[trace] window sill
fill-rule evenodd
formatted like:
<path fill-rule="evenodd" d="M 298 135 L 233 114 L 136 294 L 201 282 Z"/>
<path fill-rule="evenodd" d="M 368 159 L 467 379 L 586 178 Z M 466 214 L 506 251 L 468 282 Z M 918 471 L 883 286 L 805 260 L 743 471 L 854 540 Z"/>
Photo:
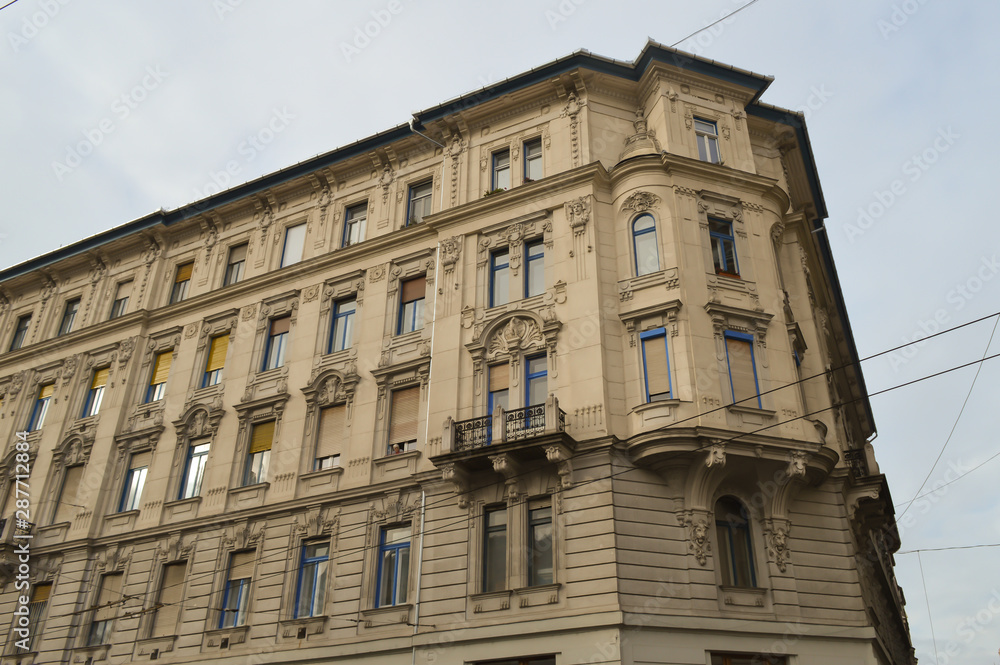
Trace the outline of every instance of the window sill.
<path fill-rule="evenodd" d="M 469 601 L 472 606 L 472 613 L 477 614 L 494 611 L 505 610 L 510 609 L 511 590 L 499 590 L 501 591 L 482 592 L 469 595 Z"/>
<path fill-rule="evenodd" d="M 675 422 L 678 408 L 682 402 L 678 399 L 671 399 L 642 403 L 632 408 L 630 415 L 633 436 L 649 429 L 663 426 Z"/>
<path fill-rule="evenodd" d="M 105 515 L 102 531 L 102 535 L 115 535 L 125 533 L 134 530 L 140 511 L 137 509 Z"/>
<path fill-rule="evenodd" d="M 719 587 L 720 594 L 719 595 L 720 603 L 723 608 L 734 609 L 766 609 L 767 603 L 768 589 L 755 587 L 740 587 L 721 585 Z"/>
<path fill-rule="evenodd" d="M 731 412 L 746 416 L 767 420 L 772 418 L 776 415 L 776 411 L 767 409 L 739 404 L 731 404 L 726 407 Z"/>
<path fill-rule="evenodd" d="M 291 619 L 279 621 L 279 635 L 280 641 L 306 639 L 310 636 L 323 634 L 326 626 L 327 618 L 324 614 L 319 616 Z"/>
<path fill-rule="evenodd" d="M 397 476 L 401 474 L 409 475 L 416 472 L 416 462 L 420 455 L 420 450 L 411 450 L 384 456 L 380 458 L 373 460 L 373 464 L 375 472 L 375 477 L 380 480 L 387 476 Z"/>
<path fill-rule="evenodd" d="M 170 522 L 179 519 L 193 519 L 197 514 L 199 505 L 202 501 L 201 495 L 196 497 L 164 502 L 163 507 L 166 521 Z"/>
<path fill-rule="evenodd" d="M 37 528 L 35 535 L 36 540 L 32 543 L 34 547 L 42 547 L 51 544 L 64 543 L 67 539 L 67 535 L 72 525 L 72 521 L 65 521 Z"/>
<path fill-rule="evenodd" d="M 408 604 L 399 604 L 399 605 L 361 610 L 362 623 L 358 625 L 368 629 L 390 626 L 404 626 L 409 624 L 412 605 Z"/>
<path fill-rule="evenodd" d="M 340 466 L 335 466 L 325 469 L 316 470 L 299 475 L 299 485 L 307 494 L 320 491 L 338 491 L 340 479 L 344 472 L 344 468 Z"/>
<path fill-rule="evenodd" d="M 558 583 L 521 588 L 513 590 L 515 597 L 519 599 L 517 605 L 522 608 L 544 605 L 551 605 L 558 604 L 559 600 L 559 592 L 561 585 Z"/>
<path fill-rule="evenodd" d="M 259 507 L 263 505 L 265 496 L 267 491 L 271 483 L 265 482 L 252 485 L 229 489 L 226 504 L 226 511 L 228 512 Z"/>
<path fill-rule="evenodd" d="M 137 640 L 137 645 L 136 656 L 149 656 L 154 650 L 161 654 L 173 651 L 177 636 L 163 636 L 161 637 L 154 637 Z"/>
<path fill-rule="evenodd" d="M 209 630 L 204 633 L 202 651 L 209 649 L 222 648 L 231 648 L 232 646 L 244 643 L 248 634 L 249 626 L 244 625 L 242 626 Z M 224 642 L 227 646 L 222 646 Z"/>
<path fill-rule="evenodd" d="M 72 662 L 86 662 L 89 658 L 95 663 L 106 660 L 111 647 L 110 643 L 109 644 L 99 645 L 79 647 L 72 650 L 73 654 Z"/>

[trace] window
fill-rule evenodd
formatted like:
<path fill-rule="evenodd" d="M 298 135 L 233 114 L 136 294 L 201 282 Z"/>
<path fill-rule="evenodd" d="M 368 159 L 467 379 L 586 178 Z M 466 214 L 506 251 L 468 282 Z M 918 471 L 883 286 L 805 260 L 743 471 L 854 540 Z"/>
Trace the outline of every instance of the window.
<path fill-rule="evenodd" d="M 391 527 L 385 527 L 381 529 L 378 557 L 378 572 L 376 594 L 376 607 L 392 606 L 406 603 L 408 586 L 411 526 L 406 525 Z"/>
<path fill-rule="evenodd" d="M 315 456 L 313 467 L 315 471 L 332 468 L 339 465 L 340 457 L 341 441 L 345 438 L 346 422 L 346 405 L 340 405 L 322 408 L 320 414 Z"/>
<path fill-rule="evenodd" d="M 76 316 L 81 302 L 79 298 L 75 298 L 66 302 L 63 316 L 57 336 L 61 336 L 69 333 L 72 331 Z"/>
<path fill-rule="evenodd" d="M 551 499 L 547 499 L 533 501 L 529 504 L 528 519 L 528 586 L 537 586 L 553 583 L 552 520 Z"/>
<path fill-rule="evenodd" d="M 226 272 L 224 277 L 223 286 L 226 286 L 237 283 L 242 280 L 245 268 L 248 246 L 247 242 L 230 248 L 227 264 Z"/>
<path fill-rule="evenodd" d="M 732 497 L 722 497 L 715 505 L 715 517 L 719 551 L 719 564 L 722 575 L 723 585 L 728 586 L 751 588 L 756 587 L 753 562 L 753 550 L 748 515 L 743 503 Z"/>
<path fill-rule="evenodd" d="M 270 453 L 273 443 L 275 428 L 275 421 L 256 424 L 252 427 L 251 439 L 243 485 L 247 486 L 266 482 Z"/>
<path fill-rule="evenodd" d="M 132 293 L 133 285 L 133 281 L 129 281 L 118 284 L 109 319 L 114 319 L 122 316 L 127 313 L 128 302 Z"/>
<path fill-rule="evenodd" d="M 711 654 L 711 665 L 786 665 L 787 661 L 784 657 L 780 657 L 771 655 L 749 654 Z"/>
<path fill-rule="evenodd" d="M 245 625 L 247 618 L 247 611 L 255 557 L 255 551 L 233 552 L 230 557 L 230 562 L 220 615 L 219 628 L 227 628 Z"/>
<path fill-rule="evenodd" d="M 736 256 L 732 225 L 730 221 L 709 218 L 709 228 L 713 260 L 716 273 L 736 277 L 740 276 Z"/>
<path fill-rule="evenodd" d="M 718 145 L 718 137 L 717 124 L 713 122 L 695 118 L 694 120 L 695 130 L 698 147 L 699 160 L 716 164 L 721 162 Z"/>
<path fill-rule="evenodd" d="M 42 428 L 54 391 L 54 383 L 42 385 L 39 390 L 38 397 L 33 408 L 27 429 L 29 431 L 34 431 Z"/>
<path fill-rule="evenodd" d="M 507 411 L 509 407 L 509 364 L 505 363 L 504 364 L 489 366 L 488 414 L 492 414 L 498 406 Z"/>
<path fill-rule="evenodd" d="M 80 506 L 75 504 L 78 488 L 83 475 L 84 466 L 78 465 L 66 468 L 53 515 L 52 524 L 56 524 L 71 521 L 76 511 Z"/>
<path fill-rule="evenodd" d="M 202 387 L 214 386 L 220 383 L 222 370 L 223 370 L 228 349 L 230 336 L 228 333 L 211 338 L 206 367 L 202 382 Z"/>
<path fill-rule="evenodd" d="M 23 315 L 18 318 L 17 323 L 10 347 L 10 352 L 21 348 L 25 340 L 31 320 L 31 315 Z"/>
<path fill-rule="evenodd" d="M 490 191 L 510 189 L 510 149 L 505 149 L 492 154 L 491 181 Z"/>
<path fill-rule="evenodd" d="M 150 637 L 163 637 L 175 635 L 177 631 L 177 622 L 180 615 L 183 598 L 182 592 L 186 574 L 187 562 L 179 562 L 165 565 L 164 567 L 151 628 Z"/>
<path fill-rule="evenodd" d="M 100 586 L 90 628 L 88 633 L 87 646 L 110 644 L 110 638 L 113 621 L 118 609 L 121 594 L 123 574 L 119 573 L 102 575 Z"/>
<path fill-rule="evenodd" d="M 33 652 L 37 634 L 40 632 L 40 625 L 51 593 L 52 583 L 32 584 L 28 612 L 28 624 L 31 628 L 25 641 L 10 639 L 7 643 L 18 645 L 16 652 Z"/>
<path fill-rule="evenodd" d="M 282 367 L 284 365 L 287 340 L 290 328 L 290 316 L 285 316 L 271 320 L 269 332 L 266 344 L 265 355 L 262 370 L 265 371 Z"/>
<path fill-rule="evenodd" d="M 193 270 L 194 263 L 190 262 L 177 266 L 174 283 L 169 302 L 171 304 L 180 302 L 186 299 Z"/>
<path fill-rule="evenodd" d="M 640 333 L 644 378 L 645 399 L 646 403 L 656 401 L 667 400 L 671 398 L 671 380 L 666 331 L 663 327 Z"/>
<path fill-rule="evenodd" d="M 489 306 L 491 307 L 506 304 L 509 300 L 510 289 L 509 280 L 509 250 L 506 248 L 491 253 L 490 301 Z"/>
<path fill-rule="evenodd" d="M 201 487 L 204 477 L 210 445 L 209 441 L 199 442 L 195 441 L 189 444 L 179 499 L 188 499 L 200 496 Z"/>
<path fill-rule="evenodd" d="M 503 660 L 483 661 L 473 664 L 476 665 L 555 665 L 555 656 L 544 656 L 546 657 L 519 658 Z"/>
<path fill-rule="evenodd" d="M 391 455 L 400 453 L 410 450 L 417 440 L 418 414 L 420 391 L 419 385 L 411 387 L 395 390 L 390 393 L 391 408 L 390 413 L 389 437 L 387 454 Z"/>
<path fill-rule="evenodd" d="M 540 137 L 524 142 L 524 183 L 540 180 L 543 176 L 542 149 L 542 142 Z"/>
<path fill-rule="evenodd" d="M 753 351 L 753 337 L 746 334 L 728 331 L 725 336 L 728 370 L 733 403 L 761 408 Z"/>
<path fill-rule="evenodd" d="M 95 371 L 93 375 L 92 383 L 86 399 L 83 412 L 81 417 L 87 417 L 96 415 L 99 411 L 102 402 L 105 389 L 109 376 L 109 368 L 104 368 Z"/>
<path fill-rule="evenodd" d="M 484 515 L 484 527 L 482 592 L 488 592 L 506 589 L 507 569 L 506 564 L 507 542 L 507 508 L 502 506 L 498 507 L 487 508 Z"/>
<path fill-rule="evenodd" d="M 347 207 L 345 211 L 345 222 L 343 236 L 342 246 L 345 247 L 362 242 L 365 238 L 365 231 L 368 203 L 366 201 L 361 203 Z"/>
<path fill-rule="evenodd" d="M 287 227 L 285 233 L 285 238 L 281 260 L 280 267 L 283 267 L 295 264 L 302 260 L 306 233 L 306 224 L 302 223 L 294 226 Z"/>
<path fill-rule="evenodd" d="M 316 616 L 323 614 L 329 556 L 329 543 L 311 543 L 303 545 L 295 606 L 295 618 L 300 618 Z"/>
<path fill-rule="evenodd" d="M 526 398 L 525 405 L 529 406 L 541 404 L 545 402 L 547 395 L 547 359 L 544 355 L 530 358 L 526 358 Z"/>
<path fill-rule="evenodd" d="M 399 320 L 396 334 L 402 334 L 422 329 L 424 323 L 423 319 L 424 301 L 426 293 L 426 278 L 423 276 L 401 282 L 400 289 L 401 293 L 400 300 Z"/>
<path fill-rule="evenodd" d="M 432 193 L 433 181 L 428 181 L 409 188 L 407 219 L 406 226 L 421 223 L 425 216 L 431 214 Z"/>
<path fill-rule="evenodd" d="M 525 244 L 526 262 L 524 292 L 524 297 L 531 297 L 543 293 L 545 287 L 544 272 L 544 246 L 542 240 L 538 240 Z"/>
<path fill-rule="evenodd" d="M 124 512 L 139 509 L 141 497 L 147 475 L 148 468 L 151 458 L 151 452 L 136 453 L 131 455 L 128 471 L 118 512 Z"/>
<path fill-rule="evenodd" d="M 173 352 L 171 349 L 157 354 L 155 358 L 154 366 L 144 402 L 149 403 L 163 399 L 165 392 L 165 386 L 169 373 L 172 362 Z"/>
<path fill-rule="evenodd" d="M 641 276 L 659 271 L 658 245 L 656 236 L 655 221 L 651 215 L 646 214 L 638 217 L 634 220 L 632 228 L 635 257 L 635 264 L 636 276 Z"/>
<path fill-rule="evenodd" d="M 329 353 L 351 348 L 356 309 L 356 301 L 352 299 L 338 302 L 334 304 L 332 317 L 331 334 L 328 350 Z"/>

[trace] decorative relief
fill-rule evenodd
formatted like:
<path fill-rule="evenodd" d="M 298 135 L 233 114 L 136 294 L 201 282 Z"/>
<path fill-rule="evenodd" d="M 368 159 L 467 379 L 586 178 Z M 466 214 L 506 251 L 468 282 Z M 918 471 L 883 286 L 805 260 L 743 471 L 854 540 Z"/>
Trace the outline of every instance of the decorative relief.
<path fill-rule="evenodd" d="M 193 552 L 197 536 L 193 536 L 185 546 L 181 533 L 175 533 L 169 535 L 158 543 L 154 551 L 153 559 L 161 559 L 167 562 L 189 559 Z"/>
<path fill-rule="evenodd" d="M 256 305 L 252 304 L 244 307 L 242 310 L 241 316 L 242 320 L 247 321 L 253 320 L 255 316 L 256 312 Z"/>
<path fill-rule="evenodd" d="M 266 528 L 266 521 L 252 526 L 245 522 L 241 526 L 228 529 L 221 537 L 221 545 L 223 549 L 240 550 L 255 546 L 264 539 Z"/>
<path fill-rule="evenodd" d="M 441 261 L 444 267 L 445 272 L 451 272 L 458 261 L 460 257 L 464 238 L 464 236 L 453 236 L 442 241 L 440 245 L 441 255 Z"/>
<path fill-rule="evenodd" d="M 789 462 L 786 472 L 789 478 L 804 478 L 806 474 L 806 464 L 808 457 L 806 453 L 799 451 L 794 451 L 789 454 Z"/>
<path fill-rule="evenodd" d="M 369 283 L 375 283 L 379 282 L 385 278 L 387 271 L 387 264 L 381 264 L 374 266 L 368 270 L 369 274 Z"/>
<path fill-rule="evenodd" d="M 726 462 L 726 454 L 725 449 L 727 445 L 723 442 L 716 442 L 707 449 L 706 467 L 711 468 L 716 467 L 720 468 L 725 466 Z"/>
<path fill-rule="evenodd" d="M 303 302 L 311 302 L 317 298 L 319 294 L 320 290 L 320 285 L 311 285 L 313 286 L 306 287 L 303 291 Z"/>
<path fill-rule="evenodd" d="M 562 447 L 558 446 L 550 446 L 545 448 L 546 457 L 549 462 L 557 465 L 557 472 L 560 479 L 560 488 L 564 490 L 569 489 L 573 487 L 572 468 L 572 462 L 570 457 Z"/>
<path fill-rule="evenodd" d="M 696 559 L 701 566 L 706 566 L 708 554 L 711 552 L 711 543 L 709 539 L 709 525 L 708 520 L 703 517 L 689 514 L 682 517 L 682 525 L 688 529 L 689 550 L 693 553 Z"/>
<path fill-rule="evenodd" d="M 102 569 L 105 573 L 123 571 L 125 566 L 131 559 L 133 551 L 133 547 L 123 547 L 117 544 L 107 545 L 105 550 L 99 553 L 96 558 L 96 565 L 98 569 Z"/>
<path fill-rule="evenodd" d="M 572 167 L 579 166 L 580 160 L 580 145 L 579 114 L 586 102 L 581 103 L 575 93 L 570 93 L 567 99 L 567 103 L 560 113 L 560 117 L 568 117 L 570 120 L 570 128 L 572 159 Z"/>
<path fill-rule="evenodd" d="M 378 179 L 378 185 L 382 188 L 383 192 L 382 196 L 383 204 L 384 205 L 388 202 L 389 190 L 396 178 L 396 173 L 394 172 L 389 164 L 385 164 L 381 173 Z"/>
<path fill-rule="evenodd" d="M 470 488 L 470 484 L 468 476 L 460 467 L 453 463 L 441 467 L 443 480 L 452 484 L 457 498 L 458 507 L 464 509 L 469 506 L 468 495 Z"/>
<path fill-rule="evenodd" d="M 782 573 L 786 572 L 788 560 L 790 554 L 787 542 L 788 533 L 790 528 L 785 520 L 770 519 L 766 521 L 765 529 L 765 533 L 768 557 Z"/>
<path fill-rule="evenodd" d="M 570 227 L 573 229 L 575 234 L 580 234 L 584 232 L 587 224 L 590 220 L 591 212 L 591 195 L 586 195 L 573 200 L 564 204 L 565 211 L 568 218 Z"/>
<path fill-rule="evenodd" d="M 488 346 L 486 355 L 488 359 L 492 359 L 501 353 L 513 355 L 522 349 L 542 346 L 545 342 L 545 338 L 535 321 L 525 318 L 513 317 L 504 328 L 493 336 Z"/>
<path fill-rule="evenodd" d="M 647 211 L 660 204 L 660 197 L 648 192 L 638 191 L 629 196 L 625 201 L 623 205 L 623 209 L 631 209 L 638 213 Z"/>

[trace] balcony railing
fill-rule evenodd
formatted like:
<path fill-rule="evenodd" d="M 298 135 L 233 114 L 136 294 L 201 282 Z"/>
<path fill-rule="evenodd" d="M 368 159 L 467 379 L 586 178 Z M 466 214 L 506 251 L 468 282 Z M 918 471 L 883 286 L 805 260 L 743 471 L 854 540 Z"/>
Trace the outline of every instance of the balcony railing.
<path fill-rule="evenodd" d="M 444 429 L 444 451 L 466 451 L 510 441 L 518 441 L 545 434 L 564 431 L 565 427 L 565 413 L 558 406 L 558 401 L 552 394 L 544 403 L 511 410 L 505 410 L 498 406 L 491 415 L 482 416 L 461 421 L 454 421 L 450 418 L 446 419 Z"/>

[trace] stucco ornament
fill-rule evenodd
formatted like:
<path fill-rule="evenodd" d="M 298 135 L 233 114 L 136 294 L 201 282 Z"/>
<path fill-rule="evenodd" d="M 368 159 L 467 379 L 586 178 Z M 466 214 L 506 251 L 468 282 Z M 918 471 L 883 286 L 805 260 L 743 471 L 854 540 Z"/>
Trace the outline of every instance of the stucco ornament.
<path fill-rule="evenodd" d="M 505 327 L 493 335 L 487 350 L 487 357 L 491 359 L 502 353 L 508 354 L 524 348 L 544 345 L 544 337 L 536 322 L 530 319 L 515 317 L 508 322 Z"/>
<path fill-rule="evenodd" d="M 704 519 L 699 519 L 689 524 L 690 535 L 689 536 L 689 547 L 695 556 L 700 565 L 705 566 L 707 562 L 707 556 L 711 549 L 711 544 L 709 540 L 709 527 L 708 522 Z"/>

